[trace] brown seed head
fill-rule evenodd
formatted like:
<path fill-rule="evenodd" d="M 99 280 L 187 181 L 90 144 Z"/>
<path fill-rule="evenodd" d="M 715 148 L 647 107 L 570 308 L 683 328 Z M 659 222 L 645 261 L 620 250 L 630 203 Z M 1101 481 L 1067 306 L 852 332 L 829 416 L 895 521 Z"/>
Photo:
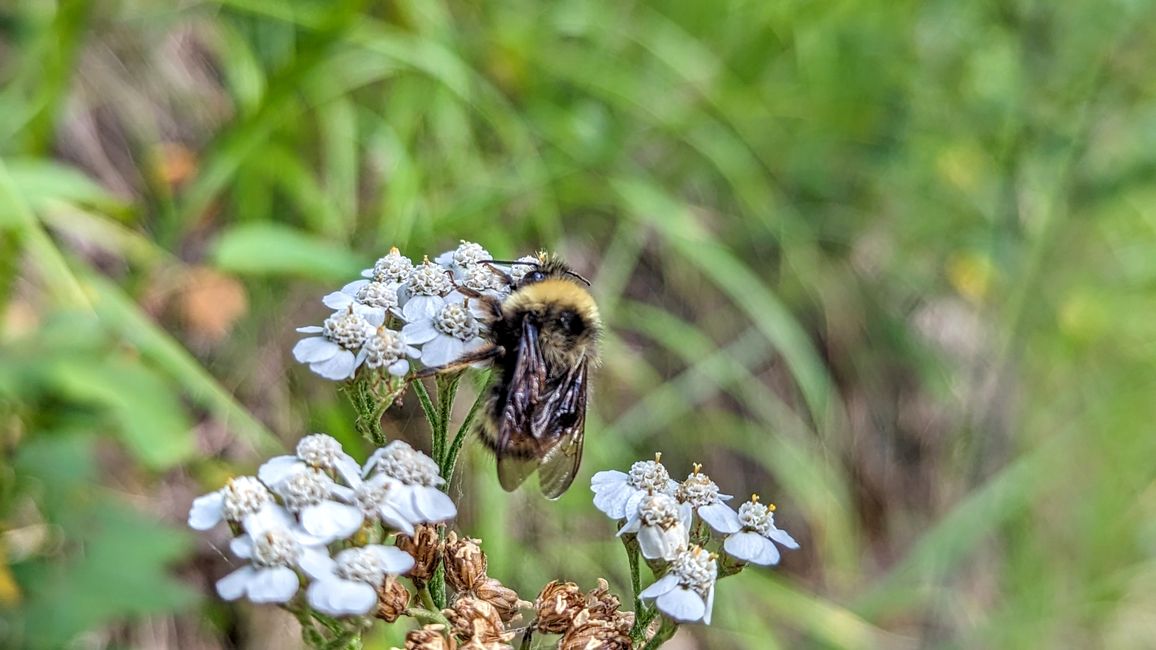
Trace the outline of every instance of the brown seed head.
<path fill-rule="evenodd" d="M 585 598 L 578 586 L 572 582 L 560 582 L 555 580 L 544 586 L 535 603 L 537 618 L 535 625 L 539 630 L 550 633 L 561 634 L 570 629 L 576 616 L 585 608 Z"/>
<path fill-rule="evenodd" d="M 558 650 L 631 650 L 631 640 L 627 628 L 625 632 L 612 623 L 601 619 L 587 619 L 573 627 L 563 635 L 558 645 Z"/>
<path fill-rule="evenodd" d="M 390 623 L 394 622 L 403 615 L 409 604 L 411 596 L 405 586 L 395 579 L 388 578 L 378 590 L 378 605 L 376 617 Z"/>
<path fill-rule="evenodd" d="M 426 583 L 432 578 L 441 557 L 441 545 L 436 526 L 427 524 L 422 524 L 415 527 L 415 536 L 398 535 L 396 545 L 414 558 L 415 564 L 409 575 L 415 582 Z"/>
<path fill-rule="evenodd" d="M 445 625 L 435 624 L 409 631 L 405 639 L 404 650 L 458 650 L 457 642 L 451 637 L 444 636 Z"/>
<path fill-rule="evenodd" d="M 475 591 L 485 579 L 488 561 L 485 554 L 479 546 L 480 540 L 465 538 L 458 538 L 457 533 L 451 532 L 445 540 L 444 552 L 447 582 L 458 592 Z"/>
<path fill-rule="evenodd" d="M 620 599 L 615 595 L 609 591 L 609 585 L 605 579 L 599 578 L 597 587 L 586 594 L 586 606 L 590 611 L 593 618 L 605 620 L 611 620 L 618 610 L 620 606 Z"/>
<path fill-rule="evenodd" d="M 521 600 L 515 591 L 501 584 L 498 580 L 491 578 L 485 578 L 473 594 L 479 598 L 495 607 L 504 623 L 509 623 L 522 617 L 519 610 L 533 606 L 527 601 Z"/>
<path fill-rule="evenodd" d="M 512 638 L 514 633 L 506 633 L 504 625 L 496 607 L 483 600 L 468 595 L 458 597 L 450 608 L 441 611 L 451 624 L 453 634 L 463 640 L 475 640 L 483 643 L 504 642 Z"/>

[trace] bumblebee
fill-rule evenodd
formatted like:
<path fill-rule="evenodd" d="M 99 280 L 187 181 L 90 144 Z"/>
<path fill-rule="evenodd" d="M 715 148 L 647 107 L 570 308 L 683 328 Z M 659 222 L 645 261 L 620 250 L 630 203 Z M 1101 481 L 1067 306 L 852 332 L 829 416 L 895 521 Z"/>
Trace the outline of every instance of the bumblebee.
<path fill-rule="evenodd" d="M 549 499 L 557 498 L 570 487 L 582 458 L 589 369 L 599 363 L 598 344 L 603 325 L 595 302 L 586 287 L 590 284 L 555 255 L 539 253 L 537 262 L 511 262 L 531 266 L 503 300 L 475 293 L 483 308 L 488 346 L 451 365 L 456 367 L 491 359 L 493 371 L 477 426 L 482 442 L 496 454 L 499 481 L 505 490 L 514 491 L 537 469 L 541 491 Z"/>

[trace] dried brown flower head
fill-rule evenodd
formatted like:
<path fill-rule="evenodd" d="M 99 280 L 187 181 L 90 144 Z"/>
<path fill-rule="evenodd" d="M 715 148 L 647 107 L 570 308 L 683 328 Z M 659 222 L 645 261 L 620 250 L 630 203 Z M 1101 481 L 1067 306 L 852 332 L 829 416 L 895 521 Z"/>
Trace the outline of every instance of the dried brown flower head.
<path fill-rule="evenodd" d="M 575 625 L 563 635 L 558 644 L 558 650 L 630 650 L 631 644 L 628 626 L 625 631 L 613 623 L 605 620 L 581 616 L 576 618 Z"/>
<path fill-rule="evenodd" d="M 474 592 L 475 596 L 495 607 L 504 623 L 509 623 L 520 618 L 520 610 L 533 606 L 527 601 L 521 600 L 513 589 L 505 586 L 494 578 L 485 578 Z"/>
<path fill-rule="evenodd" d="M 395 622 L 408 608 L 411 596 L 405 586 L 395 579 L 389 578 L 378 588 L 378 605 L 376 617 L 390 623 Z"/>
<path fill-rule="evenodd" d="M 414 558 L 415 565 L 408 575 L 417 583 L 426 583 L 432 578 L 441 556 L 441 542 L 435 525 L 422 524 L 415 527 L 415 536 L 398 535 L 396 545 Z"/>
<path fill-rule="evenodd" d="M 434 624 L 410 631 L 405 638 L 404 650 L 458 650 L 458 645 L 455 639 L 444 635 L 445 625 Z"/>
<path fill-rule="evenodd" d="M 467 538 L 459 538 L 455 532 L 450 532 L 445 541 L 444 552 L 447 582 L 458 592 L 473 592 L 485 581 L 488 562 L 485 554 L 481 549 L 479 540 Z"/>
<path fill-rule="evenodd" d="M 621 603 L 619 598 L 609 591 L 608 581 L 599 577 L 597 587 L 586 594 L 586 608 L 591 611 L 591 616 L 596 619 L 611 620 L 618 610 Z"/>
<path fill-rule="evenodd" d="M 483 643 L 506 642 L 513 638 L 514 633 L 507 633 L 497 608 L 485 601 L 468 595 L 457 597 L 451 608 L 443 609 L 442 613 L 451 623 L 453 634 L 463 640 L 477 641 Z"/>
<path fill-rule="evenodd" d="M 535 624 L 536 628 L 545 632 L 559 634 L 565 633 L 573 625 L 574 619 L 585 607 L 585 597 L 577 585 L 572 582 L 562 582 L 555 580 L 544 586 L 535 602 L 537 617 Z"/>

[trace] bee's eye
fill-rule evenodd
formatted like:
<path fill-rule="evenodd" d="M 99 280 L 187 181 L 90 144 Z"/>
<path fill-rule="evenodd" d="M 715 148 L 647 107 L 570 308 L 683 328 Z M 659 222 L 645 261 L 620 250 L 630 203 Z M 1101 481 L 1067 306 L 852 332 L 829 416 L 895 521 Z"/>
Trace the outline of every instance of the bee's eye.
<path fill-rule="evenodd" d="M 538 270 L 534 270 L 525 274 L 523 278 L 522 284 L 528 284 L 540 282 L 546 279 L 546 274 Z"/>

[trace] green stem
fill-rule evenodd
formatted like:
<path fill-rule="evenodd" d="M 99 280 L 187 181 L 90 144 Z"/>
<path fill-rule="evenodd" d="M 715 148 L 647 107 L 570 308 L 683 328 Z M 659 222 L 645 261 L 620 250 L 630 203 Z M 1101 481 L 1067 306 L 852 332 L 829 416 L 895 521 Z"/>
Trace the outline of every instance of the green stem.
<path fill-rule="evenodd" d="M 483 391 L 478 395 L 459 428 L 446 455 L 444 464 L 442 468 L 442 475 L 446 480 L 446 486 L 447 492 L 455 470 L 459 454 L 470 431 L 474 420 L 484 400 L 485 392 Z"/>
<path fill-rule="evenodd" d="M 643 648 L 643 650 L 652 650 L 658 648 L 675 635 L 678 629 L 678 624 L 668 618 L 663 617 L 662 625 L 655 635 Z"/>
<path fill-rule="evenodd" d="M 435 461 L 439 459 L 441 452 L 437 435 L 437 411 L 424 384 L 421 380 L 413 380 L 414 391 L 418 398 L 424 413 L 430 425 L 432 436 L 432 454 Z"/>
<path fill-rule="evenodd" d="M 447 606 L 446 583 L 444 569 L 444 564 L 439 563 L 430 582 L 429 591 L 436 609 L 439 611 Z M 444 537 L 444 526 L 439 526 L 440 536 Z"/>
<path fill-rule="evenodd" d="M 412 617 L 422 624 L 442 624 L 449 627 L 449 622 L 441 613 L 435 610 L 431 609 L 427 605 L 427 608 L 419 608 L 411 607 L 406 610 L 405 614 Z M 428 589 L 426 594 L 428 598 Z M 432 599 L 429 604 L 432 605 Z"/>
<path fill-rule="evenodd" d="M 439 467 L 443 471 L 448 451 L 447 446 L 449 425 L 452 414 L 453 404 L 461 377 L 461 372 L 448 375 L 438 375 L 436 382 L 438 396 L 436 426 L 434 430 L 435 447 L 439 451 L 433 456 Z"/>

